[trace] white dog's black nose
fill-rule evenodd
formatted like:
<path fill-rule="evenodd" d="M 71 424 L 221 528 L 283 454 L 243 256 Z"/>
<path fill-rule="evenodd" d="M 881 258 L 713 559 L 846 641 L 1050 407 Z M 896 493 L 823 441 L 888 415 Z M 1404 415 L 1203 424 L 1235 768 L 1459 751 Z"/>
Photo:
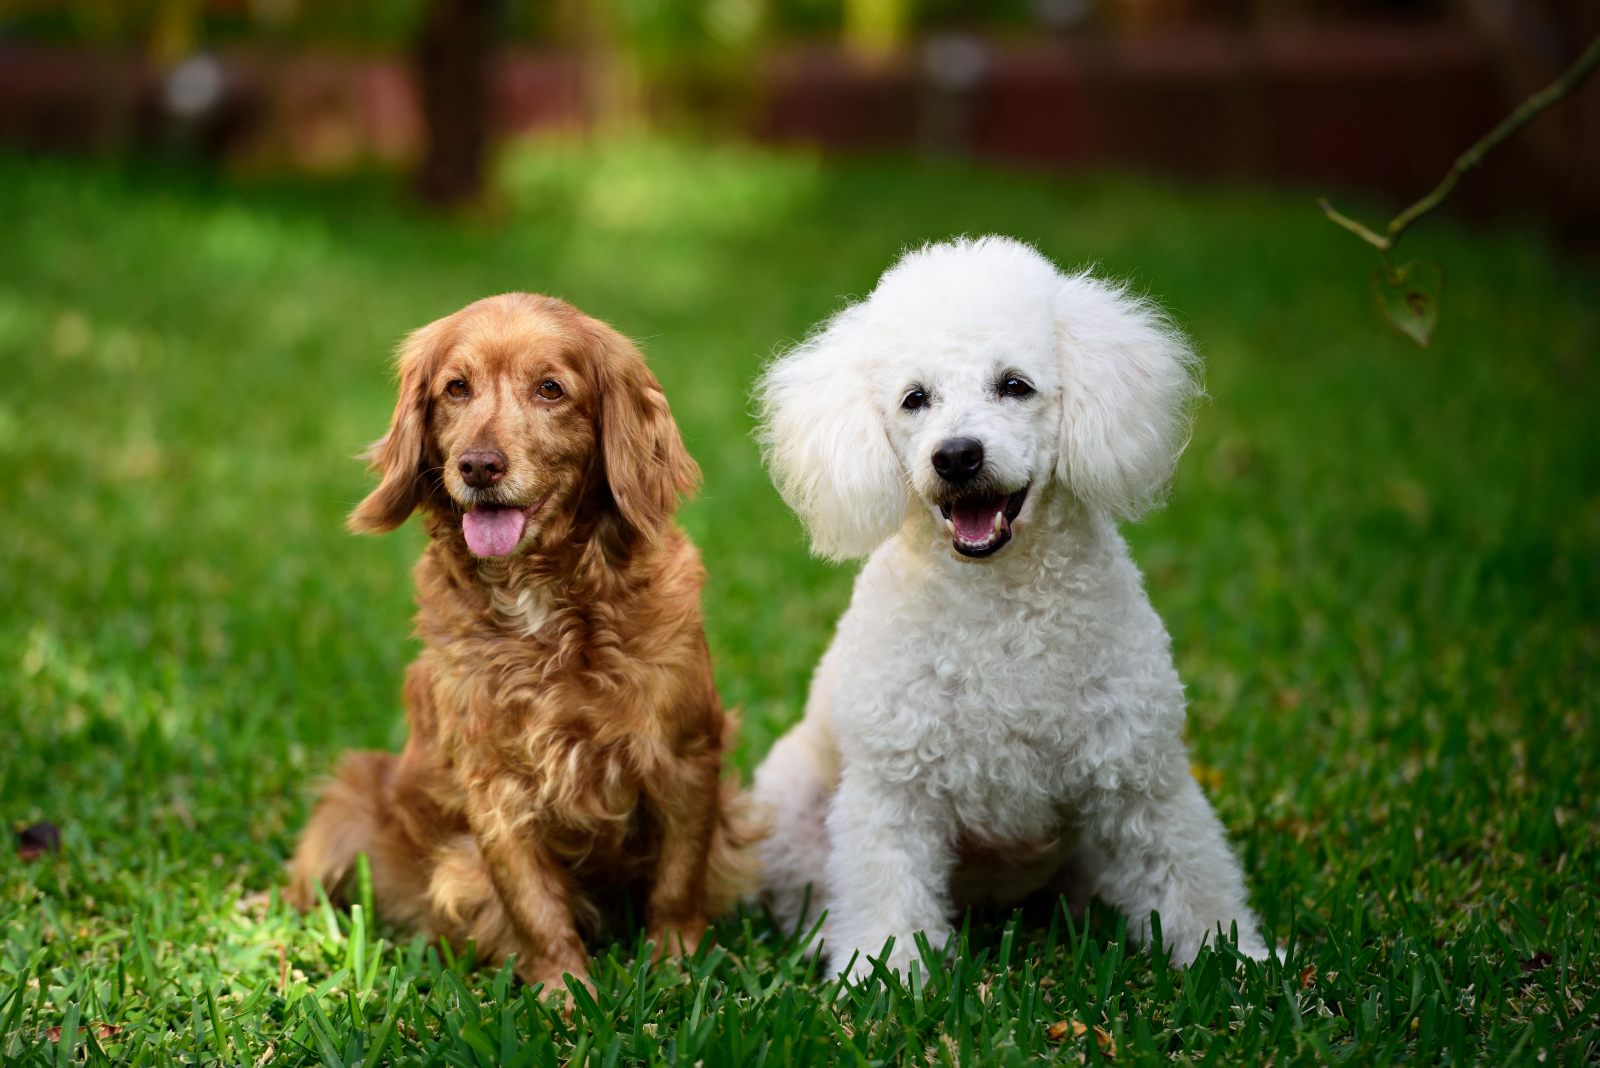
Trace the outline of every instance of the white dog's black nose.
<path fill-rule="evenodd" d="M 937 474 L 948 483 L 959 485 L 969 481 L 977 475 L 983 465 L 984 453 L 982 442 L 972 438 L 953 438 L 942 441 L 932 456 L 932 464 Z"/>

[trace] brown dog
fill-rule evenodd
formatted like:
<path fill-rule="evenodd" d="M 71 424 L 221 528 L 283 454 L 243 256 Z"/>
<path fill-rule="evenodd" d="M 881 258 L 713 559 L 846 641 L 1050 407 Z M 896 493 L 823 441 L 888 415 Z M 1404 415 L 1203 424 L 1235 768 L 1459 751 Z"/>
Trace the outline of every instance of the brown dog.
<path fill-rule="evenodd" d="M 679 496 L 694 489 L 700 472 L 685 450 L 661 389 L 635 348 L 612 328 L 553 298 L 516 293 L 479 301 L 414 333 L 401 348 L 399 398 L 388 433 L 368 453 L 382 483 L 349 517 L 356 532 L 388 532 L 422 510 L 430 541 L 415 571 L 422 652 L 405 679 L 409 739 L 403 753 L 347 753 L 303 834 L 291 864 L 290 900 L 309 908 L 319 880 L 334 896 L 345 890 L 358 853 L 368 854 L 377 908 L 390 920 L 455 943 L 472 940 L 488 960 L 514 955 L 519 976 L 559 992 L 563 972 L 585 980 L 588 958 L 581 939 L 633 906 L 659 953 L 693 949 L 713 913 L 746 889 L 752 831 L 738 813 L 739 796 L 720 782 L 727 723 L 714 684 L 699 611 L 703 572 L 696 550 L 670 520 Z"/>

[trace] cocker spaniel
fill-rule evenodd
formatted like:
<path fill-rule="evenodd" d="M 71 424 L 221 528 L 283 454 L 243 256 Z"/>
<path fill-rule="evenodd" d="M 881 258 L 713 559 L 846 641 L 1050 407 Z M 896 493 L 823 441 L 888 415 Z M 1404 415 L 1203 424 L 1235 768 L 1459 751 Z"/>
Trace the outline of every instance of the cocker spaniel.
<path fill-rule="evenodd" d="M 454 943 L 475 941 L 481 960 L 514 956 L 520 978 L 559 992 L 564 974 L 587 980 L 585 938 L 619 916 L 640 915 L 658 953 L 693 950 L 712 915 L 748 889 L 751 832 L 734 789 L 722 781 L 722 756 L 730 728 L 715 687 L 701 620 L 702 568 L 696 550 L 671 521 L 679 496 L 694 489 L 700 472 L 685 450 L 661 389 L 635 347 L 609 326 L 554 298 L 516 293 L 481 300 L 410 335 L 399 354 L 399 397 L 388 432 L 368 453 L 382 481 L 349 517 L 356 532 L 384 532 L 420 510 L 430 539 L 415 570 L 421 651 L 403 686 L 410 735 L 402 753 L 347 753 L 305 829 L 291 863 L 290 898 L 303 909 L 313 903 L 317 883 L 346 896 L 357 854 L 368 855 L 377 910 L 391 921 Z"/>

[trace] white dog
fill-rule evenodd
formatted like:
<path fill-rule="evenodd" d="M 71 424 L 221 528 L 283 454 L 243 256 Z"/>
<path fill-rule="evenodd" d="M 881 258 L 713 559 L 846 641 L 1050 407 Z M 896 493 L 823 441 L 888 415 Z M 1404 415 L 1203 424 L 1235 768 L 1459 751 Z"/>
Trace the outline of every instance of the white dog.
<path fill-rule="evenodd" d="M 892 935 L 888 965 L 903 973 L 916 955 L 914 932 L 945 944 L 957 905 L 988 896 L 1011 901 L 1072 873 L 1080 899 L 1093 892 L 1125 911 L 1135 936 L 1147 942 L 1154 911 L 1174 960 L 1189 963 L 1204 942 L 1236 927 L 1239 949 L 1257 958 L 1267 951 L 1222 827 L 1192 776 L 1182 734 L 1186 704 L 1165 632 L 1113 520 L 1137 515 L 1161 494 L 1184 443 L 1197 361 L 1176 331 L 1150 306 L 1089 274 L 1064 275 L 1032 248 L 1003 237 L 931 245 L 903 256 L 866 300 L 848 307 L 768 369 L 758 387 L 767 457 L 779 489 L 807 526 L 815 552 L 835 560 L 869 555 L 832 644 L 815 673 L 803 721 L 778 742 L 756 775 L 756 792 L 775 824 L 764 849 L 766 899 L 783 925 L 799 925 L 806 900 L 827 913 L 823 935 L 833 966 L 861 977 Z"/>

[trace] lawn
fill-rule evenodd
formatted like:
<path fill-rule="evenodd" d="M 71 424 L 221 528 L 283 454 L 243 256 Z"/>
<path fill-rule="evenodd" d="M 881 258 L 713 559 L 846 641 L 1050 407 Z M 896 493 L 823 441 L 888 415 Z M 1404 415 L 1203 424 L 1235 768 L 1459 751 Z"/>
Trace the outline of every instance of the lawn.
<path fill-rule="evenodd" d="M 63 831 L 59 856 L 0 858 L 0 1060 L 9 1063 L 685 1063 L 1325 1062 L 1593 1063 L 1600 1054 L 1600 841 L 1600 270 L 1561 258 L 1532 233 L 1430 224 L 1407 241 L 1445 265 L 1444 314 L 1432 348 L 1420 351 L 1381 324 L 1368 289 L 1371 252 L 1321 219 L 1310 196 L 1109 177 L 1057 179 L 892 161 L 825 164 L 806 156 L 648 144 L 605 149 L 540 145 L 508 154 L 493 211 L 462 222 L 417 217 L 391 180 L 225 182 L 182 171 L 0 158 L 0 724 L 0 811 L 14 828 L 48 819 Z M 411 656 L 409 572 L 420 532 L 357 539 L 340 522 L 370 482 L 351 454 L 382 430 L 392 401 L 387 355 L 402 333 L 481 295 L 522 287 L 558 293 L 642 340 L 705 474 L 705 491 L 681 513 L 711 571 L 705 611 L 723 697 L 746 714 L 737 763 L 745 775 L 800 709 L 808 674 L 847 598 L 853 571 L 809 560 L 797 525 L 769 486 L 750 435 L 748 387 L 763 359 L 874 279 L 906 243 L 982 230 L 1023 236 L 1066 264 L 1098 263 L 1167 304 L 1206 358 L 1209 393 L 1167 508 L 1127 531 L 1188 683 L 1196 769 L 1242 855 L 1258 910 L 1286 958 L 1261 966 L 1209 951 L 1185 973 L 1124 947 L 1121 919 L 1099 907 L 1077 924 L 1050 907 L 972 917 L 965 947 L 947 972 L 842 989 L 755 910 L 732 919 L 682 968 L 637 963 L 634 943 L 597 947 L 597 994 L 565 1020 L 500 971 L 472 969 L 373 921 L 370 910 L 299 918 L 271 897 L 315 782 L 344 746 L 398 746 L 400 671 Z"/>

